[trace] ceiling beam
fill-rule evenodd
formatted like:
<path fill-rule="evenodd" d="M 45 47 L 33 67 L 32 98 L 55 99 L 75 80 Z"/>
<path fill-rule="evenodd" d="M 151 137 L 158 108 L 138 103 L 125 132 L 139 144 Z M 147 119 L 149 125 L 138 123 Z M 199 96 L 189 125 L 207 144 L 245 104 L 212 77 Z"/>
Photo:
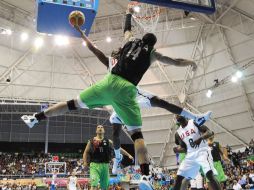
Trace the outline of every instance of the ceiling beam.
<path fill-rule="evenodd" d="M 222 125 L 217 121 L 218 120 L 213 119 L 208 120 L 213 124 L 217 126 L 231 136 L 235 139 L 240 143 L 245 146 L 248 146 L 248 142 L 246 142 L 242 139 L 236 135 L 231 131 L 226 128 Z M 186 103 L 187 106 L 193 110 L 200 114 L 203 112 L 199 111 L 199 109 L 189 103 Z"/>
<path fill-rule="evenodd" d="M 191 57 L 194 61 L 196 57 L 199 60 L 195 62 L 198 64 L 204 59 L 203 52 L 204 47 L 203 45 L 202 36 L 204 32 L 205 27 L 202 25 L 199 30 L 194 47 L 193 48 Z M 189 66 L 186 70 L 184 82 L 181 88 L 181 90 L 180 92 L 184 98 L 181 103 L 184 103 L 186 100 L 186 96 L 188 93 L 190 87 L 193 81 L 193 77 L 194 78 L 197 71 L 198 70 L 194 71 L 191 69 L 193 68 Z"/>
<path fill-rule="evenodd" d="M 240 0 L 235 0 L 229 5 L 231 6 L 227 7 L 225 11 L 216 19 L 214 23 L 216 24 L 217 23 L 232 9 Z"/>
<path fill-rule="evenodd" d="M 27 50 L 16 60 L 2 73 L 0 77 L 0 81 L 2 81 L 2 80 L 7 78 L 13 70 L 17 68 L 18 65 L 22 63 L 31 52 L 32 48 L 30 48 Z"/>
<path fill-rule="evenodd" d="M 239 70 L 239 66 L 238 66 L 232 50 L 229 43 L 227 36 L 225 32 L 221 27 L 220 29 L 220 33 L 225 46 L 226 46 L 227 50 L 227 53 L 230 59 L 234 65 L 235 66 L 235 70 L 236 72 L 238 68 Z M 251 103 L 246 91 L 246 88 L 243 81 L 241 80 L 240 79 L 239 83 L 242 93 L 244 100 L 245 103 L 246 101 L 246 106 L 250 116 L 251 121 L 252 121 L 254 127 L 254 112 L 252 108 Z"/>

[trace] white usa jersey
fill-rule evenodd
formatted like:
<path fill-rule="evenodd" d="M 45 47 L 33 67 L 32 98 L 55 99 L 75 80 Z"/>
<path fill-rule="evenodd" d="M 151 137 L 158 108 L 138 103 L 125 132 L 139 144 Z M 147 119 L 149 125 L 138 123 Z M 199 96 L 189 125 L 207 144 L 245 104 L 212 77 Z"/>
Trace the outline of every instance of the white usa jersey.
<path fill-rule="evenodd" d="M 51 184 L 54 185 L 56 181 L 57 175 L 58 174 L 54 174 L 53 173 L 52 178 Z"/>
<path fill-rule="evenodd" d="M 189 120 L 188 123 L 188 124 L 185 128 L 179 127 L 179 129 L 177 131 L 182 141 L 186 144 L 187 148 L 187 153 L 195 152 L 201 148 L 205 148 L 209 149 L 208 145 L 206 140 L 202 140 L 199 146 L 197 147 L 195 146 L 194 141 L 201 137 L 201 134 L 197 126 L 195 125 L 193 120 Z"/>
<path fill-rule="evenodd" d="M 71 176 L 69 180 L 69 190 L 76 190 L 77 188 L 76 189 L 77 183 L 77 177 L 75 176 Z"/>

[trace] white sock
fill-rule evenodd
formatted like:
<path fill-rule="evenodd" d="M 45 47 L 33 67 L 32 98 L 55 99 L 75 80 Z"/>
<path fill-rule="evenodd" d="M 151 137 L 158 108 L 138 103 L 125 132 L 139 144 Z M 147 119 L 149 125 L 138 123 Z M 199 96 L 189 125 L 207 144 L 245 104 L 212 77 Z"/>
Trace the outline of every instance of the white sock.
<path fill-rule="evenodd" d="M 120 151 L 120 147 L 119 149 L 114 149 L 115 154 L 115 158 L 118 159 L 122 158 L 121 157 L 120 155 L 121 155 Z"/>

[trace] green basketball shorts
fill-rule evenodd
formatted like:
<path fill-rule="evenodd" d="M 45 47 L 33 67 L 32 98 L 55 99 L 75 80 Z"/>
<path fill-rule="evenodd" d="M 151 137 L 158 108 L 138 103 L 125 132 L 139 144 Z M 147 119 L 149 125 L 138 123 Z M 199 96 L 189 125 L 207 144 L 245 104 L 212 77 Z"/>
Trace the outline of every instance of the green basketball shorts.
<path fill-rule="evenodd" d="M 107 163 L 96 163 L 92 162 L 91 164 L 90 162 L 90 183 L 92 187 L 98 187 L 99 184 L 100 186 L 100 188 L 103 189 L 108 189 L 109 183 L 109 164 Z"/>
<path fill-rule="evenodd" d="M 121 119 L 125 125 L 130 126 L 137 127 L 142 125 L 141 115 L 139 106 L 136 100 L 137 91 L 136 86 L 121 77 L 117 75 L 111 74 L 107 74 L 104 79 L 89 88 L 82 91 L 78 97 L 78 101 L 79 105 L 83 108 L 87 108 L 91 109 L 101 107 L 108 105 L 112 105 L 112 106 Z"/>

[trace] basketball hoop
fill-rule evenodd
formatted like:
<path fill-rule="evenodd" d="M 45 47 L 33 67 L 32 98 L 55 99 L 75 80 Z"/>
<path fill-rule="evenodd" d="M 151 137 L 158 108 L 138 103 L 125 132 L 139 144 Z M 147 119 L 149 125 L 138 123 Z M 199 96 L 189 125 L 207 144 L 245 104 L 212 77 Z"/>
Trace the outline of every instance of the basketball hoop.
<path fill-rule="evenodd" d="M 133 1 L 134 2 L 130 2 L 128 6 L 134 10 L 133 17 L 136 22 L 147 32 L 154 32 L 156 28 L 161 13 L 161 9 L 159 6 L 143 3 L 141 3 Z"/>

